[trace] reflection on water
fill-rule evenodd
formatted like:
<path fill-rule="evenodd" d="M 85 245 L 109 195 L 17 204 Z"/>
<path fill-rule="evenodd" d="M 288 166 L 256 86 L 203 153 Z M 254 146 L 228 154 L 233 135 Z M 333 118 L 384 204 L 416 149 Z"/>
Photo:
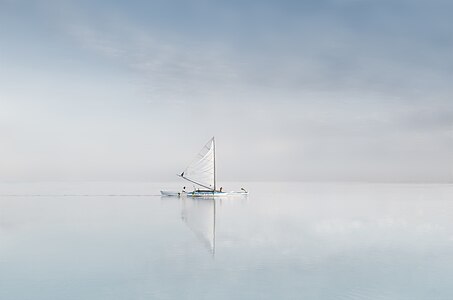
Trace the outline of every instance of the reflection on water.
<path fill-rule="evenodd" d="M 400 300 L 453 299 L 453 185 L 377 184 L 253 183 L 247 184 L 251 193 L 248 198 L 207 199 L 144 197 L 132 196 L 154 194 L 163 184 L 90 184 L 68 185 L 60 184 L 0 185 L 1 195 L 11 194 L 16 196 L 0 196 L 0 299 L 22 300 L 179 299 L 396 299 Z M 18 196 L 38 194 L 54 196 L 26 197 Z M 83 196 L 88 194 L 129 196 Z M 58 193 L 75 196 L 57 197 Z"/>
<path fill-rule="evenodd" d="M 237 195 L 230 197 L 205 197 L 201 198 L 183 197 L 180 200 L 182 208 L 181 211 L 181 218 L 187 226 L 195 235 L 198 239 L 213 256 L 215 255 L 216 239 L 216 207 L 217 203 L 222 203 L 222 201 L 234 201 L 238 203 L 242 203 L 249 197 L 246 195 Z M 168 197 L 161 197 L 164 201 L 168 199 Z"/>
<path fill-rule="evenodd" d="M 200 199 L 183 197 L 181 198 L 182 208 L 181 218 L 185 223 L 194 233 L 200 241 L 214 256 L 215 253 L 215 241 L 216 219 L 216 200 L 207 198 Z"/>

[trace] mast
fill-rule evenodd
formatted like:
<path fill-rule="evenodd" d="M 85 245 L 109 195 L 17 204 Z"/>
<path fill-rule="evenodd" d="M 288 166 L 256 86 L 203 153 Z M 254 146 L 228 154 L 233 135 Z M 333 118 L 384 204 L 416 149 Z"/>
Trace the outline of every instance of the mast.
<path fill-rule="evenodd" d="M 216 167 L 215 150 L 216 150 L 215 147 L 215 142 L 214 135 L 212 139 L 213 141 L 213 151 L 214 165 L 213 163 L 214 169 L 214 193 L 216 190 Z"/>

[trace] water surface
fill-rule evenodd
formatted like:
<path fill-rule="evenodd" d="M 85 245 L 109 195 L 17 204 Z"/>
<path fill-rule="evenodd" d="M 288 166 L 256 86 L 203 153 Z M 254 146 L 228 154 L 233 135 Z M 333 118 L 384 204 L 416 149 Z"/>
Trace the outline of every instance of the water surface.
<path fill-rule="evenodd" d="M 178 184 L 120 183 L 47 183 L 19 184 L 0 184 L 0 299 L 10 300 L 69 299 L 97 300 L 104 299 L 387 299 L 453 299 L 453 186 L 438 184 L 268 183 L 246 183 L 251 194 L 247 197 L 197 200 L 159 197 L 160 188 L 181 188 Z M 238 189 L 240 185 L 226 182 L 224 188 Z"/>

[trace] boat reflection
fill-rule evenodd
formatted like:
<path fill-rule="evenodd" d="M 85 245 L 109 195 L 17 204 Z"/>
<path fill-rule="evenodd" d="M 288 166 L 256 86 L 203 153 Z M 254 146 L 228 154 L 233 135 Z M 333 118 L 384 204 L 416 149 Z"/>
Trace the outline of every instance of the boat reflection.
<path fill-rule="evenodd" d="M 207 198 L 205 197 L 201 199 L 184 197 L 180 199 L 182 204 L 181 218 L 187 226 L 197 237 L 200 241 L 213 256 L 215 255 L 216 220 L 216 200 L 213 198 Z"/>
<path fill-rule="evenodd" d="M 238 195 L 221 197 L 217 196 L 213 197 L 203 196 L 205 197 L 177 197 L 161 196 L 161 199 L 165 202 L 169 202 L 178 201 L 181 206 L 181 218 L 185 225 L 190 229 L 205 248 L 214 256 L 216 251 L 216 227 L 217 209 L 223 205 L 221 204 L 233 205 L 237 204 L 242 205 L 248 200 L 248 195 L 236 194 Z"/>

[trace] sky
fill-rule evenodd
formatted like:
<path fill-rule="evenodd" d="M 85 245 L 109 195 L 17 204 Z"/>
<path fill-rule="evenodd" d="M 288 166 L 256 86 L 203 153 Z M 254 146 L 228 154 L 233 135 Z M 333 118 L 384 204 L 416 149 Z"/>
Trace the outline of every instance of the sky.
<path fill-rule="evenodd" d="M 404 0 L 230 1 L 144 1 L 0 0 L 0 135 L 3 141 L 0 148 L 0 181 L 63 181 L 80 180 L 163 181 L 174 180 L 212 136 L 216 136 L 218 181 L 293 181 L 453 182 L 453 2 L 444 0 Z"/>

